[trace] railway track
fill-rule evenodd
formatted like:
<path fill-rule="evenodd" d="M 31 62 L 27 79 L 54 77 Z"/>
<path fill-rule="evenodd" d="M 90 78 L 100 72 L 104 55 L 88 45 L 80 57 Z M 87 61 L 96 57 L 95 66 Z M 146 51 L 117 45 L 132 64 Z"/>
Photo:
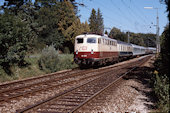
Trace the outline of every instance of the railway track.
<path fill-rule="evenodd" d="M 77 81 L 78 80 L 84 80 L 91 77 L 92 78 L 97 77 L 95 76 L 100 76 L 102 70 L 103 70 L 103 73 L 105 73 L 105 69 L 102 69 L 101 69 L 99 74 L 97 74 L 96 70 L 92 70 L 90 69 L 88 70 L 87 70 L 75 73 L 69 73 L 66 75 L 59 76 L 61 73 L 60 74 L 50 75 L 50 79 L 45 80 L 37 81 L 39 82 L 34 82 L 30 84 L 26 83 L 24 84 L 22 83 L 24 83 L 23 81 L 15 82 L 14 85 L 19 85 L 18 87 L 8 88 L 4 89 L 6 88 L 0 90 L 0 102 L 7 101 L 11 100 L 9 99 L 14 99 L 14 98 L 26 96 L 30 94 L 31 94 L 45 90 L 50 89 L 61 86 L 68 84 L 70 84 Z M 92 73 L 94 74 L 89 75 L 87 74 Z M 34 81 L 38 80 L 37 79 L 36 77 Z M 20 86 L 20 84 L 23 84 L 23 85 L 24 86 Z M 26 82 L 31 82 L 27 80 L 26 80 Z M 76 79 L 74 79 L 78 77 L 80 78 Z M 46 79 L 47 76 L 45 76 L 45 79 Z M 40 79 L 42 79 L 41 76 Z M 33 81 L 32 78 L 31 81 Z M 6 83 L 5 86 L 7 85 Z M 10 84 L 11 86 L 11 83 Z"/>
<path fill-rule="evenodd" d="M 83 83 L 84 84 L 79 84 L 78 86 L 70 88 L 51 97 L 42 101 L 40 101 L 32 105 L 25 107 L 27 108 L 17 110 L 18 113 L 25 112 L 46 112 L 44 113 L 53 112 L 61 113 L 66 112 L 74 112 L 80 108 L 84 105 L 89 101 L 94 98 L 108 88 L 113 84 L 116 82 L 117 82 L 124 76 L 128 73 L 133 70 L 138 66 L 139 66 L 148 60 L 151 56 L 146 56 L 141 58 L 140 58 L 136 61 L 134 61 L 130 63 L 121 65 L 114 67 L 109 67 L 97 70 L 98 73 L 95 73 L 96 71 L 96 69 L 94 73 L 94 78 Z M 88 78 L 84 78 L 85 80 Z"/>
<path fill-rule="evenodd" d="M 105 70 L 107 69 L 111 69 L 114 67 L 118 67 L 122 65 L 116 65 L 114 66 L 113 66 L 105 68 L 92 70 L 93 69 L 86 70 L 72 71 L 68 71 L 59 73 L 55 73 L 44 75 L 46 76 L 36 77 L 32 78 L 21 81 L 11 82 L 8 84 L 4 84 L 0 85 L 0 103 L 4 101 L 9 101 L 10 99 L 14 99 L 20 97 L 28 96 L 29 95 L 33 95 L 34 93 L 41 92 L 45 90 L 54 88 L 59 87 L 70 84 L 79 80 L 84 80 L 89 78 L 93 78 L 99 76 L 100 76 L 100 74 L 104 73 L 109 70 Z M 89 73 L 93 73 L 92 75 L 88 75 Z M 96 71 L 99 70 L 99 72 Z M 77 78 L 78 77 L 80 78 Z M 76 78 L 78 79 L 75 79 Z"/>

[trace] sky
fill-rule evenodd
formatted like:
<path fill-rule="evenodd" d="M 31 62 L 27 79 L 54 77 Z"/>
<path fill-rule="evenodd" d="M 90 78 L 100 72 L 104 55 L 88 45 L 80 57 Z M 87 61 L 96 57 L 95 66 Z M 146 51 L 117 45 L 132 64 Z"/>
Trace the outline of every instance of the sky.
<path fill-rule="evenodd" d="M 93 7 L 97 12 L 97 10 L 99 7 L 103 17 L 105 30 L 110 31 L 111 28 L 115 27 L 120 29 L 121 31 L 126 32 L 128 31 L 138 33 L 156 33 L 156 19 L 157 13 L 156 9 L 144 9 L 144 7 L 151 7 L 158 8 L 159 24 L 160 30 L 159 34 L 161 35 L 162 31 L 163 33 L 164 28 L 168 22 L 167 14 L 166 10 L 166 6 L 165 4 L 161 4 L 159 0 L 75 0 L 77 1 L 75 2 L 82 3 L 85 5 L 84 7 L 80 6 L 78 6 L 78 11 L 79 9 L 78 15 L 80 15 L 80 19 L 82 23 L 83 22 L 87 21 L 87 23 Z M 0 0 L 0 4 L 1 6 L 4 2 L 4 0 Z"/>
<path fill-rule="evenodd" d="M 156 22 L 157 10 L 155 9 L 144 9 L 144 7 L 151 7 L 158 8 L 159 24 L 160 30 L 159 34 L 161 35 L 162 31 L 163 33 L 164 28 L 168 22 L 167 14 L 166 10 L 166 6 L 165 4 L 161 4 L 159 0 L 76 0 L 77 2 L 82 3 L 86 6 L 85 7 L 81 7 L 81 6 L 78 7 L 79 11 L 80 18 L 81 22 L 83 22 L 87 21 L 87 23 L 93 7 L 97 12 L 97 10 L 99 7 L 103 17 L 105 30 L 110 31 L 111 28 L 115 27 L 121 29 L 121 31 L 125 32 L 128 31 L 138 33 L 156 33 Z"/>

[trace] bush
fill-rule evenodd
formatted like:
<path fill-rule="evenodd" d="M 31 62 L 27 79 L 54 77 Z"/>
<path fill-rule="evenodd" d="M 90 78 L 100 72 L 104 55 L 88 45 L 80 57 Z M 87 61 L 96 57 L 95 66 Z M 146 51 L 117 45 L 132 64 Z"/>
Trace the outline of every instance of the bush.
<path fill-rule="evenodd" d="M 59 55 L 60 63 L 60 70 L 67 69 L 75 68 L 77 66 L 74 62 L 73 64 L 73 54 L 61 54 Z"/>
<path fill-rule="evenodd" d="M 38 64 L 40 69 L 46 71 L 47 73 L 51 72 L 55 72 L 61 70 L 67 69 L 71 69 L 76 67 L 78 66 L 74 63 L 73 62 L 73 54 L 59 54 L 58 51 L 57 52 L 53 45 L 51 46 L 47 47 L 43 49 L 39 60 L 38 59 Z"/>
<path fill-rule="evenodd" d="M 154 82 L 154 90 L 156 95 L 158 99 L 158 107 L 162 112 L 166 112 L 168 113 L 169 111 L 169 79 L 166 75 L 162 76 L 159 76 L 157 71 L 154 73 L 156 74 Z"/>
<path fill-rule="evenodd" d="M 70 52 L 69 48 L 67 47 L 64 48 L 64 53 L 69 54 Z"/>
<path fill-rule="evenodd" d="M 49 46 L 48 46 L 42 50 L 40 58 L 38 61 L 38 64 L 41 70 L 43 70 L 47 72 L 54 72 L 59 70 L 57 69 L 59 69 L 57 64 L 59 63 L 58 53 L 54 47 L 53 45 Z"/>

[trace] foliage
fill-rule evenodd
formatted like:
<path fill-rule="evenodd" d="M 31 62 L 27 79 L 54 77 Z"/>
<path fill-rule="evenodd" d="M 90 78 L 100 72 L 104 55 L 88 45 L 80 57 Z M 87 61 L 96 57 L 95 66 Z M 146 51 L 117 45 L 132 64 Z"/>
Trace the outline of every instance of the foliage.
<path fill-rule="evenodd" d="M 167 76 L 170 75 L 169 68 L 170 62 L 169 57 L 170 59 L 170 50 L 169 45 L 170 41 L 169 36 L 169 26 L 167 25 L 164 30 L 164 31 L 161 36 L 160 38 L 161 40 L 161 51 L 159 55 L 154 64 L 155 68 L 159 71 L 161 75 L 165 75 L 166 74 Z"/>
<path fill-rule="evenodd" d="M 5 73 L 3 69 L 2 70 L 0 65 L 0 82 L 11 81 L 13 80 L 26 78 L 30 77 L 37 76 L 45 74 L 46 73 L 42 70 L 40 70 L 37 62 L 39 58 L 39 54 L 31 54 L 30 56 L 26 56 L 25 59 L 25 61 L 29 63 L 29 65 L 25 66 L 27 67 L 21 68 L 19 67 L 15 65 L 16 66 L 13 66 L 10 68 L 12 73 L 14 74 L 11 76 L 10 76 L 6 73 Z"/>
<path fill-rule="evenodd" d="M 96 24 L 97 28 L 97 33 L 99 34 L 103 34 L 104 30 L 103 18 L 101 12 L 99 8 L 98 9 L 96 17 L 97 25 Z"/>
<path fill-rule="evenodd" d="M 158 99 L 159 100 L 158 105 L 161 110 L 161 111 L 165 112 L 169 112 L 169 104 L 170 106 L 169 101 L 169 79 L 168 77 L 170 73 L 169 71 L 169 67 L 170 61 L 169 63 L 170 59 L 169 61 L 170 54 L 170 50 L 168 46 L 169 42 L 169 26 L 167 25 L 164 30 L 164 31 L 161 36 L 161 51 L 159 55 L 156 60 L 155 59 L 154 65 L 156 69 L 157 71 L 158 69 L 159 74 L 159 76 L 157 72 L 156 75 L 155 83 L 155 87 L 154 89 Z"/>
<path fill-rule="evenodd" d="M 127 37 L 125 33 L 121 32 L 121 30 L 115 27 L 113 27 L 110 32 L 109 35 L 109 37 L 114 38 L 114 39 L 122 41 L 127 42 Z"/>
<path fill-rule="evenodd" d="M 129 32 L 129 36 L 130 42 L 131 43 L 138 45 L 149 47 L 156 47 L 155 41 L 156 39 L 156 35 L 154 34 L 146 33 L 148 34 L 138 33 Z M 126 31 L 126 33 L 121 31 L 121 30 L 115 27 L 113 27 L 110 32 L 109 35 L 109 37 L 114 38 L 114 39 L 126 42 L 128 41 L 128 35 Z"/>
<path fill-rule="evenodd" d="M 63 42 L 64 41 L 64 37 L 63 36 L 57 29 L 57 25 L 59 21 L 59 16 L 61 16 L 57 14 L 58 10 L 58 6 L 56 6 L 60 3 L 56 3 L 54 2 L 55 5 L 50 6 L 52 7 L 45 5 L 44 6 L 43 4 L 40 8 L 37 15 L 36 21 L 38 24 L 38 26 L 42 29 L 39 31 L 38 38 L 38 42 L 44 43 L 46 45 L 51 45 L 51 44 L 55 45 L 56 48 L 59 48 Z M 46 2 L 45 3 L 43 2 L 42 4 L 44 3 L 45 4 Z M 50 1 L 49 2 L 50 4 Z"/>
<path fill-rule="evenodd" d="M 43 49 L 39 60 L 38 61 L 39 66 L 41 70 L 43 70 L 47 72 L 53 72 L 57 71 L 58 67 L 57 66 L 59 65 L 57 65 L 59 62 L 58 53 L 52 44 L 51 46 L 47 46 L 47 47 Z"/>
<path fill-rule="evenodd" d="M 155 92 L 159 101 L 158 100 L 158 105 L 162 112 L 166 112 L 168 113 L 169 111 L 170 104 L 169 103 L 169 77 L 170 73 L 169 69 L 170 59 L 169 61 L 170 55 L 170 50 L 169 46 L 170 42 L 169 25 L 169 20 L 168 23 L 165 28 L 160 38 L 161 44 L 160 42 L 161 46 L 161 53 L 160 51 L 159 55 L 154 63 L 155 68 L 157 69 L 155 70 L 158 70 L 157 74 L 156 72 L 155 87 Z M 167 16 L 169 19 L 169 0 L 160 0 L 160 2 L 165 3 L 167 9 L 166 12 L 168 12 L 168 16 Z M 159 72 L 159 76 L 158 73 L 158 71 Z"/>
<path fill-rule="evenodd" d="M 59 69 L 58 70 L 70 69 L 74 68 L 78 66 L 77 64 L 73 63 L 73 54 L 59 54 L 59 60 L 60 58 L 59 62 L 60 61 L 58 65 L 59 65 Z"/>
<path fill-rule="evenodd" d="M 167 25 L 164 30 L 164 31 L 161 36 L 161 53 L 160 51 L 161 62 L 159 63 L 162 63 L 162 66 L 158 67 L 157 68 L 161 69 L 159 71 L 163 74 L 170 75 L 170 69 L 169 71 L 170 62 L 170 58 L 169 60 L 170 56 L 170 48 L 169 47 L 170 41 L 169 37 L 170 37 L 169 29 L 169 25 Z"/>
<path fill-rule="evenodd" d="M 52 46 L 47 46 L 47 47 L 43 49 L 40 57 L 38 61 L 39 67 L 39 68 L 47 73 L 51 72 L 55 72 L 60 70 L 73 68 L 77 66 L 74 64 L 73 63 L 73 55 L 67 54 L 59 54 L 54 47 L 54 45 L 50 45 Z M 67 51 L 68 53 L 68 48 Z"/>
<path fill-rule="evenodd" d="M 96 32 L 97 31 L 96 24 L 97 24 L 96 21 L 96 13 L 95 9 L 92 9 L 92 10 L 89 20 L 89 24 L 91 32 Z"/>
<path fill-rule="evenodd" d="M 146 46 L 146 44 L 144 42 L 143 36 L 142 38 L 140 34 L 133 34 L 132 36 L 131 34 L 130 41 L 131 43 L 142 46 Z"/>
<path fill-rule="evenodd" d="M 104 34 L 107 34 L 108 36 L 108 31 L 106 29 Z"/>
<path fill-rule="evenodd" d="M 90 29 L 91 32 L 99 34 L 103 34 L 104 30 L 103 20 L 102 15 L 100 11 L 100 10 L 99 8 L 96 15 L 96 13 L 95 9 L 92 9 L 91 15 L 89 19 L 89 23 Z"/>
<path fill-rule="evenodd" d="M 70 52 L 69 48 L 67 47 L 64 48 L 64 53 L 69 54 Z"/>
<path fill-rule="evenodd" d="M 87 22 L 86 20 L 84 24 L 83 22 L 82 25 L 83 32 L 88 33 L 86 32 L 90 32 L 90 28 L 88 23 Z"/>
<path fill-rule="evenodd" d="M 162 112 L 166 112 L 168 113 L 169 111 L 169 105 L 170 107 L 169 98 L 169 79 L 166 75 L 164 76 L 160 76 L 159 77 L 158 72 L 154 73 L 156 74 L 154 82 L 154 90 L 156 95 L 158 99 L 158 106 L 161 111 Z"/>
<path fill-rule="evenodd" d="M 23 65 L 25 56 L 28 49 L 29 41 L 30 41 L 32 37 L 31 30 L 28 24 L 16 16 L 12 14 L 8 14 L 7 10 L 6 9 L 4 14 L 0 16 L 0 47 L 1 51 L 0 58 L 0 65 L 3 66 L 3 70 L 4 68 L 6 72 L 10 72 L 9 70 L 10 66 L 14 64 Z"/>

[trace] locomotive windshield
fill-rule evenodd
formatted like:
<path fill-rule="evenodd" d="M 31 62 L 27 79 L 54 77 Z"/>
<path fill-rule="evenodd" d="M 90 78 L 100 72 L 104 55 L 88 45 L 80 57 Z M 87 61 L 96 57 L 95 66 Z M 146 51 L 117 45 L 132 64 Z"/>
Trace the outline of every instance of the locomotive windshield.
<path fill-rule="evenodd" d="M 87 41 L 87 43 L 96 43 L 96 38 L 88 38 Z"/>
<path fill-rule="evenodd" d="M 77 43 L 83 43 L 83 38 L 77 38 Z"/>

